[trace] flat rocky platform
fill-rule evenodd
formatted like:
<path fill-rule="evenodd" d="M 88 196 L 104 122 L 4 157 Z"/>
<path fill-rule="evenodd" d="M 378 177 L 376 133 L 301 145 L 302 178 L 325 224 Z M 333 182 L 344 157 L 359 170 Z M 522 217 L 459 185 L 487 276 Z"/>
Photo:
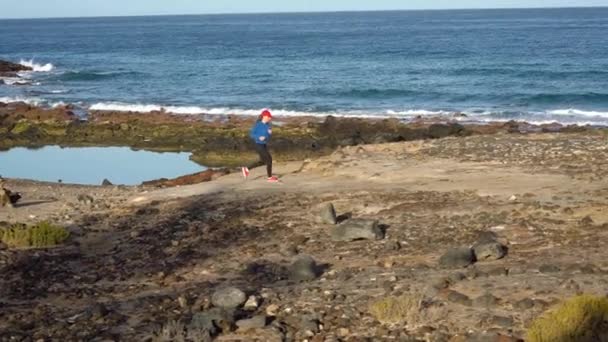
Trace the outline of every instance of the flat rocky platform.
<path fill-rule="evenodd" d="M 256 118 L 246 116 L 190 115 L 179 115 L 162 112 L 134 113 L 95 111 L 81 114 L 74 106 L 50 108 L 38 107 L 19 102 L 0 103 L 0 150 L 16 147 L 39 147 L 47 145 L 57 145 L 67 147 L 96 146 L 127 146 L 137 149 L 182 152 L 192 152 L 192 160 L 205 166 L 218 167 L 233 167 L 255 162 L 258 158 L 252 147 L 249 131 Z M 280 161 L 294 161 L 328 155 L 338 147 L 393 142 L 504 132 L 577 132 L 595 129 L 587 127 L 565 127 L 553 124 L 538 126 L 514 122 L 480 125 L 473 123 L 460 123 L 465 117 L 452 117 L 422 118 L 404 122 L 397 119 L 384 119 L 297 117 L 277 117 L 274 121 L 272 147 L 274 159 Z"/>
<path fill-rule="evenodd" d="M 579 133 L 513 134 L 482 135 L 339 148 L 333 154 L 303 162 L 279 163 L 276 168 L 284 183 L 266 184 L 261 169 L 255 169 L 247 182 L 234 173 L 208 183 L 163 189 L 132 187 L 84 187 L 10 180 L 7 187 L 24 193 L 24 205 L 13 209 L 0 209 L 0 221 L 34 222 L 46 219 L 69 228 L 73 236 L 61 247 L 45 250 L 0 250 L 0 340 L 137 340 L 168 341 L 170 332 L 183 331 L 200 338 L 212 330 L 219 341 L 515 341 L 524 337 L 527 325 L 551 305 L 579 293 L 605 295 L 608 291 L 608 141 L 603 131 Z M 387 296 L 411 295 L 425 300 L 426 314 L 401 324 L 383 325 L 370 314 L 369 304 Z M 385 236 L 379 240 L 333 241 L 331 232 L 336 226 L 319 222 L 320 208 L 332 202 L 343 225 L 358 219 L 378 220 Z M 481 260 L 465 267 L 447 268 L 439 265 L 440 257 L 451 247 L 468 247 L 488 235 L 509 249 L 505 258 Z M 220 320 L 211 305 L 214 291 L 231 285 L 256 298 L 257 303 Z M 305 255 L 310 256 L 319 264 L 317 278 L 300 281 L 291 263 Z M 237 328 L 229 322 L 233 319 L 266 318 L 247 322 L 253 329 Z"/>

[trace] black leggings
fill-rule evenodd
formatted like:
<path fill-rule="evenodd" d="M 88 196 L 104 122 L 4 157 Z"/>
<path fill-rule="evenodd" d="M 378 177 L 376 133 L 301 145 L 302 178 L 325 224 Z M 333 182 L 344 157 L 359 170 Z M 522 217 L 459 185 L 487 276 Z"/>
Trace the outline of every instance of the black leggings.
<path fill-rule="evenodd" d="M 255 143 L 255 148 L 260 157 L 261 160 L 261 164 L 256 163 L 255 166 L 262 165 L 266 165 L 268 177 L 272 177 L 272 157 L 269 152 L 266 144 L 259 144 Z"/>

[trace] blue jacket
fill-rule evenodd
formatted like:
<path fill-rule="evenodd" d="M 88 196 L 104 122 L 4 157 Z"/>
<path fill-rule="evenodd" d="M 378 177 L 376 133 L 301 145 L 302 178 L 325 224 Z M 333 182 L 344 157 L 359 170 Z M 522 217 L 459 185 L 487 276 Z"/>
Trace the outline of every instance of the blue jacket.
<path fill-rule="evenodd" d="M 263 123 L 262 121 L 257 121 L 255 125 L 253 127 L 250 132 L 250 137 L 258 144 L 266 144 L 270 139 L 272 132 L 271 125 Z M 260 136 L 265 138 L 264 141 L 260 140 Z"/>

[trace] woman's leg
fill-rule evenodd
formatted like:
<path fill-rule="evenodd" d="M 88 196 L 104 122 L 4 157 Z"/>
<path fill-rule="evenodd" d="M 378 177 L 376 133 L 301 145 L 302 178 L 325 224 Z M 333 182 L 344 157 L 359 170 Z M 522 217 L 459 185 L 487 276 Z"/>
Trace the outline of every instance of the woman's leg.
<path fill-rule="evenodd" d="M 265 144 L 256 144 L 255 148 L 259 155 L 262 162 L 266 165 L 268 177 L 272 177 L 272 158 L 269 152 L 268 153 L 267 145 Z"/>

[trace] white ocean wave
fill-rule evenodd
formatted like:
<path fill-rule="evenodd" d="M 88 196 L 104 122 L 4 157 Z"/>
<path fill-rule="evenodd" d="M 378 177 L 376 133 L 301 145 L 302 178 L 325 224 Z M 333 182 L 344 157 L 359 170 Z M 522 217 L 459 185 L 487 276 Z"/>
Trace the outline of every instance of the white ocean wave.
<path fill-rule="evenodd" d="M 569 109 L 561 109 L 549 111 L 548 113 L 552 115 L 574 116 L 595 117 L 604 118 L 608 118 L 608 110 L 607 112 L 599 111 L 588 111 L 571 108 Z"/>
<path fill-rule="evenodd" d="M 37 106 L 43 104 L 45 101 L 39 98 L 33 97 L 26 97 L 17 96 L 13 97 L 0 97 L 0 102 L 6 103 L 23 102 L 30 105 Z"/>
<path fill-rule="evenodd" d="M 32 84 L 32 82 L 26 79 L 24 79 L 16 77 L 0 77 L 0 84 L 5 83 L 3 84 L 10 85 L 28 85 Z"/>
<path fill-rule="evenodd" d="M 33 59 L 29 60 L 22 60 L 24 59 L 20 60 L 19 64 L 32 68 L 34 72 L 49 72 L 53 70 L 54 69 L 54 65 L 50 63 L 44 64 L 39 64 L 34 62 Z"/>

